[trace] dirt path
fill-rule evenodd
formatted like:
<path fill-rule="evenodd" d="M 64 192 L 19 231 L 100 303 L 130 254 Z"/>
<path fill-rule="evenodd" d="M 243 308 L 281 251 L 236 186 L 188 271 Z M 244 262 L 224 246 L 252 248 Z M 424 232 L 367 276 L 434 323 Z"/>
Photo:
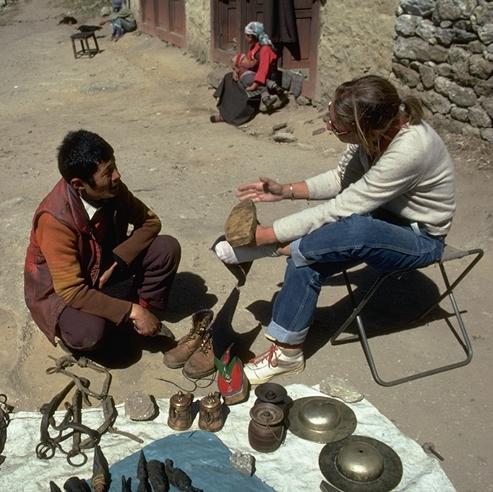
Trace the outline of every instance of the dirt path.
<path fill-rule="evenodd" d="M 199 308 L 212 307 L 217 313 L 227 300 L 237 306 L 232 325 L 253 353 L 267 344 L 258 333 L 258 323 L 268 321 L 271 300 L 283 278 L 283 260 L 261 260 L 255 266 L 238 299 L 231 295 L 235 280 L 207 249 L 222 229 L 226 214 L 235 202 L 233 191 L 237 184 L 264 174 L 285 181 L 301 179 L 334 165 L 342 144 L 327 134 L 312 138 L 311 131 L 322 126 L 321 115 L 315 108 L 292 105 L 271 116 L 261 115 L 241 130 L 225 125 L 211 125 L 207 119 L 215 107 L 205 78 L 212 67 L 199 64 L 182 52 L 146 35 L 130 34 L 117 43 L 110 43 L 107 30 L 99 42 L 104 51 L 92 59 L 73 60 L 69 37 L 74 28 L 56 25 L 62 10 L 40 1 L 19 3 L 19 11 L 0 16 L 0 45 L 9 48 L 0 50 L 0 166 L 3 178 L 0 183 L 0 273 L 0 322 L 5 334 L 1 348 L 0 392 L 6 392 L 17 409 L 36 409 L 63 383 L 55 376 L 46 377 L 47 355 L 60 355 L 59 350 L 51 346 L 30 321 L 23 300 L 22 268 L 32 212 L 58 178 L 55 160 L 56 148 L 67 131 L 83 127 L 100 133 L 113 145 L 125 182 L 163 219 L 164 231 L 177 237 L 183 246 L 183 258 L 167 321 L 179 337 L 189 329 L 190 315 Z M 314 385 L 330 374 L 345 378 L 406 433 L 419 442 L 433 441 L 445 460 L 443 467 L 459 491 L 491 491 L 491 393 L 488 378 L 492 357 L 490 282 L 492 267 L 490 253 L 493 235 L 491 149 L 447 136 L 457 162 L 459 210 L 450 241 L 464 247 L 483 247 L 487 253 L 480 266 L 456 293 L 474 342 L 475 357 L 468 367 L 388 390 L 374 384 L 358 343 L 334 347 L 327 343 L 327 328 L 336 328 L 350 308 L 341 284 L 324 289 L 309 343 L 307 369 L 297 380 Z M 156 378 L 172 379 L 186 385 L 180 373 L 166 369 L 158 347 L 136 348 L 114 371 L 113 393 L 119 402 L 133 389 L 143 389 L 158 396 L 169 396 L 175 389 Z M 436 322 L 426 328 L 373 339 L 385 374 L 389 371 L 430 365 L 436 357 L 426 354 L 449 344 L 438 339 L 444 332 Z M 306 207 L 306 203 L 285 203 L 259 207 L 259 215 L 266 224 L 279 215 Z M 299 141 L 290 145 L 271 141 L 272 125 L 286 122 Z M 393 316 L 384 298 L 380 314 Z M 369 278 L 358 274 L 356 284 Z M 461 355 L 451 347 L 450 357 Z"/>

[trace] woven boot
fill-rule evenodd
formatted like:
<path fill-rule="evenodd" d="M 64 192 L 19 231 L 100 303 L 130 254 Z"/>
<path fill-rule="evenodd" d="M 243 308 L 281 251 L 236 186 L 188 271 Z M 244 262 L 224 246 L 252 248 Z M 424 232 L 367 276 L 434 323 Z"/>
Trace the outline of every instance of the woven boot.
<path fill-rule="evenodd" d="M 194 379 L 199 379 L 214 373 L 216 369 L 214 361 L 214 354 L 212 342 L 212 333 L 209 329 L 206 333 L 202 342 L 199 347 L 186 362 L 183 369 L 183 373 L 187 378 Z"/>
<path fill-rule="evenodd" d="M 205 309 L 195 313 L 192 318 L 192 327 L 189 333 L 179 340 L 177 346 L 165 353 L 163 358 L 164 364 L 168 367 L 173 369 L 183 367 L 186 362 L 201 345 L 206 331 L 213 319 L 213 311 Z"/>

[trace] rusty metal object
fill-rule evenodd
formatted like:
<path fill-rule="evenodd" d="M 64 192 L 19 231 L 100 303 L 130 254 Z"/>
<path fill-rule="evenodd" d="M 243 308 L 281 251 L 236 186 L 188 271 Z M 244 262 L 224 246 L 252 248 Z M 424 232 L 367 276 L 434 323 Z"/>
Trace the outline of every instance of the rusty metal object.
<path fill-rule="evenodd" d="M 197 488 L 192 485 L 192 480 L 184 471 L 177 467 L 174 467 L 174 462 L 170 459 L 165 459 L 165 466 L 166 474 L 168 478 L 170 483 L 179 490 L 185 492 L 202 492 L 202 490 Z"/>
<path fill-rule="evenodd" d="M 168 422 L 168 426 L 173 429 L 180 431 L 188 429 L 192 423 L 192 410 L 193 394 L 189 393 L 184 393 L 179 391 L 171 397 L 170 401 Z"/>
<path fill-rule="evenodd" d="M 444 461 L 444 457 L 436 450 L 434 443 L 430 442 L 424 442 L 422 446 L 423 450 L 428 454 L 431 454 L 441 461 Z"/>
<path fill-rule="evenodd" d="M 401 460 L 392 448 L 380 441 L 369 437 L 355 435 L 336 442 L 331 442 L 323 447 L 319 457 L 319 465 L 322 473 L 327 481 L 333 486 L 341 490 L 352 492 L 386 492 L 392 490 L 399 484 L 403 472 Z"/>
<path fill-rule="evenodd" d="M 121 491 L 124 492 L 132 492 L 131 483 L 131 478 L 128 478 L 128 479 L 123 475 L 122 474 L 121 481 Z"/>
<path fill-rule="evenodd" d="M 86 480 L 80 479 L 81 478 L 74 476 L 76 477 L 70 477 L 64 484 L 64 490 L 68 492 L 91 492 L 90 488 L 85 481 Z"/>
<path fill-rule="evenodd" d="M 91 480 L 91 484 L 95 492 L 108 492 L 111 481 L 111 475 L 109 471 L 108 463 L 99 445 L 96 445 L 94 449 L 93 470 L 93 474 Z"/>
<path fill-rule="evenodd" d="M 199 428 L 206 431 L 215 432 L 221 430 L 224 424 L 224 420 L 223 405 L 221 399 L 221 394 L 218 392 L 212 392 L 200 400 L 199 415 Z"/>
<path fill-rule="evenodd" d="M 50 492 L 62 492 L 61 490 L 55 482 L 51 481 L 49 483 L 50 488 Z"/>
<path fill-rule="evenodd" d="M 139 481 L 138 492 L 152 492 L 152 490 L 148 480 L 147 462 L 144 454 L 142 449 L 139 456 L 139 460 L 137 468 L 137 477 Z"/>
<path fill-rule="evenodd" d="M 283 410 L 279 407 L 270 403 L 258 403 L 253 406 L 250 411 L 251 420 L 248 429 L 248 435 L 250 446 L 254 449 L 261 452 L 272 452 L 279 448 L 283 441 L 285 435 L 284 416 Z"/>
<path fill-rule="evenodd" d="M 10 422 L 10 418 L 9 415 L 13 408 L 7 404 L 7 396 L 4 394 L 0 394 L 0 465 L 2 464 L 5 458 L 1 453 L 3 452 L 7 438 L 7 428 Z"/>
<path fill-rule="evenodd" d="M 55 438 L 51 437 L 48 430 L 50 424 L 50 420 L 52 419 L 55 412 L 70 391 L 75 385 L 74 381 L 70 381 L 68 385 L 52 398 L 52 399 L 49 403 L 45 404 L 39 409 L 42 414 L 42 418 L 40 426 L 40 441 L 36 447 L 36 454 L 39 459 L 51 459 L 54 455 L 59 443 L 68 438 L 67 436 L 62 439 L 60 435 Z"/>
<path fill-rule="evenodd" d="M 169 492 L 169 481 L 166 474 L 164 463 L 157 460 L 150 460 L 147 464 L 148 479 L 153 491 L 154 492 Z"/>
<path fill-rule="evenodd" d="M 39 459 L 52 459 L 57 449 L 66 455 L 68 463 L 74 466 L 82 466 L 88 461 L 84 450 L 93 448 L 105 432 L 118 433 L 142 443 L 141 439 L 131 434 L 115 429 L 114 424 L 118 414 L 112 398 L 108 393 L 111 381 L 111 375 L 107 369 L 83 357 L 77 360 L 72 356 L 65 356 L 55 360 L 55 366 L 51 367 L 46 371 L 48 374 L 61 373 L 71 378 L 69 384 L 53 397 L 51 401 L 41 407 L 42 418 L 40 426 L 40 441 L 36 447 L 36 454 Z M 90 406 L 90 397 L 101 401 L 104 419 L 103 423 L 96 429 L 92 429 L 82 423 L 82 408 L 83 402 Z M 86 378 L 79 376 L 66 369 L 75 364 L 81 367 L 87 367 L 106 375 L 100 393 L 90 390 L 90 381 Z M 65 402 L 66 413 L 58 424 L 55 420 L 55 412 L 73 388 L 76 388 L 71 403 Z M 72 437 L 72 447 L 69 451 L 63 450 L 62 443 Z M 55 430 L 57 434 L 50 434 L 50 429 Z M 87 436 L 82 440 L 82 434 Z"/>

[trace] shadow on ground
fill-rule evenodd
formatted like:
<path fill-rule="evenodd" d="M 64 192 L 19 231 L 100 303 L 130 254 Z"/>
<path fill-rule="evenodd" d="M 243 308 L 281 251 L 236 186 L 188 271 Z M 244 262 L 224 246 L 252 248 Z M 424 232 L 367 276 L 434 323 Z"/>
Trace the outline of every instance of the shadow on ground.
<path fill-rule="evenodd" d="M 420 321 L 412 322 L 429 307 L 433 299 L 438 299 L 439 289 L 433 280 L 419 271 L 410 271 L 397 278 L 390 278 L 382 285 L 369 302 L 362 313 L 368 337 L 394 333 L 415 328 L 436 320 L 445 320 L 456 336 L 455 332 L 447 319 L 454 315 L 439 307 L 430 313 Z M 351 313 L 353 308 L 350 297 L 347 295 L 334 304 L 317 308 L 304 348 L 307 360 L 328 343 L 331 337 Z M 378 275 L 374 270 L 365 267 L 349 273 L 356 303 L 361 300 Z M 256 301 L 246 307 L 262 325 L 267 325 L 271 319 L 272 305 L 276 296 L 276 292 L 271 302 L 263 301 Z M 344 276 L 340 274 L 331 278 L 329 282 L 323 288 L 334 286 L 345 286 Z M 354 324 L 344 332 L 350 334 L 358 334 Z"/>
<path fill-rule="evenodd" d="M 171 292 L 167 310 L 162 315 L 162 319 L 173 323 L 178 322 L 193 315 L 197 311 L 203 309 L 210 309 L 216 304 L 218 299 L 216 295 L 208 293 L 208 288 L 203 278 L 198 275 L 191 272 L 178 272 L 175 278 Z"/>

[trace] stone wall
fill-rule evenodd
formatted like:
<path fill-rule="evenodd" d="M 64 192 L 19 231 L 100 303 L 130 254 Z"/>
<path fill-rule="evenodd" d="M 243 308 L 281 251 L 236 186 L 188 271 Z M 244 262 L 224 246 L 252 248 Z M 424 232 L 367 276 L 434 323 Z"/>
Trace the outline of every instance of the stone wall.
<path fill-rule="evenodd" d="M 419 96 L 432 114 L 434 120 L 440 122 L 450 130 L 458 133 L 479 136 L 493 144 L 493 76 L 493 2 L 484 0 L 401 0 L 398 8 L 395 28 L 396 32 L 392 68 L 396 77 L 415 94 Z"/>
<path fill-rule="evenodd" d="M 369 73 L 387 76 L 391 73 L 391 67 L 395 18 L 395 11 L 399 4 L 399 0 L 373 0 L 364 2 L 360 0 L 348 0 L 342 1 L 328 0 L 321 3 L 320 12 L 320 38 L 318 52 L 318 73 L 319 87 L 317 99 L 326 100 L 332 96 L 335 89 L 339 84 L 356 77 Z"/>
<path fill-rule="evenodd" d="M 186 27 L 187 33 L 187 50 L 191 52 L 200 62 L 205 63 L 209 58 L 209 52 L 211 44 L 211 21 L 210 0 L 187 0 L 186 5 L 186 13 L 187 23 Z"/>

